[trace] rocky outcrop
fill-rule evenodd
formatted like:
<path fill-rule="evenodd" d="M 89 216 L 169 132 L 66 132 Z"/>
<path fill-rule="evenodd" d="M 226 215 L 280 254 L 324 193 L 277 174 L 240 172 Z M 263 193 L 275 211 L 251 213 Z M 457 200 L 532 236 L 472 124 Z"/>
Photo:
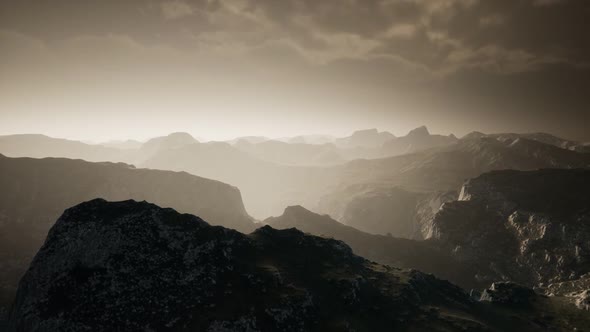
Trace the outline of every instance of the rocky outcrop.
<path fill-rule="evenodd" d="M 554 296 L 566 298 L 581 309 L 590 310 L 590 273 L 588 273 L 577 279 L 552 283 L 545 286 L 537 288 L 537 291 L 542 292 L 549 296 Z"/>
<path fill-rule="evenodd" d="M 575 301 L 576 306 L 581 309 L 585 310 L 590 311 L 590 290 L 586 290 L 574 295 Z"/>
<path fill-rule="evenodd" d="M 434 218 L 445 203 L 451 202 L 457 200 L 457 191 L 442 191 L 434 192 L 424 195 L 422 199 L 418 201 L 414 216 L 414 220 L 418 227 L 417 231 L 414 236 L 415 239 L 430 239 L 433 237 L 435 229 L 434 222 Z"/>
<path fill-rule="evenodd" d="M 494 282 L 489 288 L 485 289 L 481 295 L 480 301 L 486 301 L 500 304 L 519 305 L 529 305 L 536 296 L 535 291 L 531 289 L 512 282 Z"/>
<path fill-rule="evenodd" d="M 386 142 L 390 140 L 395 138 L 395 136 L 387 131 L 381 132 L 374 128 L 370 129 L 360 130 L 354 132 L 350 137 L 339 138 L 335 140 L 335 145 L 345 148 L 379 148 Z"/>
<path fill-rule="evenodd" d="M 425 125 L 412 130 L 405 136 L 404 136 L 389 140 L 383 144 L 383 156 L 391 156 L 415 152 L 432 148 L 450 145 L 457 142 L 458 139 L 452 134 L 448 136 L 440 135 L 431 135 Z"/>
<path fill-rule="evenodd" d="M 265 226 L 248 235 L 220 227 L 211 226 L 198 217 L 160 208 L 152 204 L 132 201 L 112 202 L 96 199 L 66 210 L 55 224 L 20 284 L 17 297 L 10 315 L 9 331 L 110 331 L 115 330 L 196 331 L 373 331 L 378 330 L 415 331 L 522 331 L 583 329 L 590 326 L 590 317 L 578 314 L 573 305 L 562 307 L 557 311 L 550 299 L 535 299 L 536 307 L 522 306 L 516 311 L 507 311 L 500 304 L 474 301 L 462 289 L 415 270 L 402 270 L 373 263 L 353 254 L 349 247 L 340 241 L 307 235 L 295 229 L 278 230 Z M 568 319 L 554 319 L 558 314 L 565 314 Z M 301 213 L 299 207 L 288 213 Z"/>
<path fill-rule="evenodd" d="M 12 300 L 18 281 L 28 266 L 33 256 L 42 244 L 50 228 L 65 208 L 98 197 L 114 200 L 130 199 L 149 200 L 164 206 L 174 207 L 180 211 L 198 214 L 217 224 L 248 232 L 254 229 L 254 224 L 246 212 L 238 189 L 223 183 L 182 173 L 141 169 L 125 164 L 101 163 L 91 163 L 78 160 L 52 159 L 9 158 L 0 156 L 0 244 L 0 311 Z"/>
<path fill-rule="evenodd" d="M 17 298 L 11 313 L 10 326 L 15 331 L 91 330 L 96 331 L 128 330 L 213 331 L 363 331 L 379 330 L 486 331 L 501 330 L 510 322 L 511 326 L 527 330 L 539 327 L 532 320 L 513 315 L 509 317 L 496 309 L 473 302 L 462 290 L 448 283 L 416 271 L 406 271 L 376 264 L 354 255 L 348 246 L 339 241 L 311 236 L 294 229 L 279 231 L 267 226 L 247 236 L 232 230 L 210 226 L 200 218 L 161 208 L 145 202 L 128 201 L 112 203 L 97 199 L 66 210 L 49 233 L 47 239 L 20 283 Z M 574 321 L 567 327 L 578 326 L 586 322 Z"/>
<path fill-rule="evenodd" d="M 434 219 L 434 238 L 451 252 L 456 259 L 473 266 L 478 270 L 477 278 L 482 284 L 497 280 L 511 280 L 530 287 L 544 286 L 570 280 L 576 280 L 590 270 L 590 188 L 585 184 L 590 182 L 590 171 L 581 169 L 575 170 L 563 170 L 549 169 L 529 172 L 509 171 L 499 171 L 487 173 L 466 183 L 462 190 L 458 201 L 444 204 L 441 210 Z"/>

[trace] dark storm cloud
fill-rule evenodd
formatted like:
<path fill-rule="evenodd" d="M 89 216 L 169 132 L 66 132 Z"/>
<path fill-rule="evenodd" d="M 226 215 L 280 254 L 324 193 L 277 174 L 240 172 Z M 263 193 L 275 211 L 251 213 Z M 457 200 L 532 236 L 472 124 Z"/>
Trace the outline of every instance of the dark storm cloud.
<path fill-rule="evenodd" d="M 142 43 L 157 42 L 181 48 L 195 46 L 202 40 L 213 42 L 216 37 L 220 43 L 239 43 L 246 47 L 258 47 L 266 42 L 279 40 L 290 43 L 302 52 L 321 53 L 329 60 L 349 57 L 394 56 L 431 67 L 433 71 L 477 64 L 504 63 L 508 66 L 513 62 L 522 69 L 532 68 L 540 62 L 565 62 L 575 65 L 587 65 L 590 54 L 590 45 L 587 41 L 588 21 L 590 7 L 585 0 L 558 1 L 540 0 L 444 0 L 436 1 L 414 0 L 283 0 L 244 0 L 156 1 L 144 0 L 114 1 L 3 1 L 0 8 L 0 27 L 45 40 L 60 39 L 85 35 L 126 35 Z M 348 47 L 352 54 L 346 54 Z"/>
<path fill-rule="evenodd" d="M 397 110 L 413 123 L 441 118 L 441 109 L 450 118 L 448 130 L 460 132 L 479 128 L 477 119 L 488 118 L 489 131 L 499 131 L 516 123 L 514 130 L 546 130 L 590 140 L 580 120 L 566 120 L 575 117 L 587 119 L 590 69 L 590 44 L 588 40 L 590 5 L 586 0 L 216 0 L 133 0 L 119 1 L 57 0 L 49 1 L 0 1 L 0 65 L 5 74 L 1 85 L 26 90 L 31 76 L 53 88 L 58 80 L 69 86 L 79 86 L 80 71 L 106 80 L 95 84 L 111 86 L 113 76 L 130 85 L 151 78 L 164 78 L 174 86 L 174 96 L 187 85 L 214 85 L 227 93 L 247 94 L 249 86 L 238 88 L 236 82 L 246 82 L 253 77 L 271 80 L 284 102 L 317 98 L 327 113 L 353 112 L 342 108 L 343 100 L 358 98 L 356 106 L 367 103 L 365 108 L 384 113 L 403 104 L 408 110 Z M 412 108 L 412 98 L 416 101 L 432 100 L 421 113 Z M 552 120 L 557 111 L 565 114 L 558 128 Z M 8 97 L 18 105 L 17 92 Z M 456 119 L 473 119 L 460 125 Z M 493 109 L 502 116 L 490 116 Z M 410 113 L 422 115 L 413 120 Z"/>

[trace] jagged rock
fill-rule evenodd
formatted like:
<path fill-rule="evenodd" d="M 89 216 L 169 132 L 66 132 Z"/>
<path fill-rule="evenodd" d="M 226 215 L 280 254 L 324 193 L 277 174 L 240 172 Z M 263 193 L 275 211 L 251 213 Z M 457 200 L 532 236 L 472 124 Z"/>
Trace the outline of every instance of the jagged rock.
<path fill-rule="evenodd" d="M 18 331 L 138 330 L 203 331 L 370 331 L 374 330 L 501 331 L 507 326 L 531 332 L 540 326 L 530 315 L 508 315 L 499 308 L 474 302 L 459 287 L 414 270 L 406 271 L 376 264 L 354 255 L 344 242 L 307 235 L 295 229 L 276 230 L 266 226 L 247 236 L 235 231 L 209 225 L 198 217 L 179 213 L 144 202 L 127 201 L 111 203 L 98 199 L 67 209 L 51 230 L 46 241 L 20 283 L 17 299 L 11 312 L 10 329 Z M 586 322 L 578 318 L 565 324 L 569 328 L 583 326 Z"/>
<path fill-rule="evenodd" d="M 484 290 L 481 295 L 480 301 L 485 301 L 502 304 L 513 304 L 524 305 L 530 303 L 531 299 L 535 297 L 535 293 L 532 289 L 524 287 L 512 282 L 494 282 L 490 288 Z"/>
<path fill-rule="evenodd" d="M 412 130 L 408 133 L 406 137 L 422 137 L 429 136 L 430 134 L 430 133 L 426 126 L 421 126 Z"/>
<path fill-rule="evenodd" d="M 426 126 L 422 126 L 412 130 L 405 136 L 404 136 L 389 140 L 383 144 L 383 151 L 386 156 L 391 156 L 416 152 L 423 150 L 439 147 L 447 146 L 457 142 L 457 138 L 453 135 L 446 136 L 442 135 L 431 135 Z"/>
<path fill-rule="evenodd" d="M 496 280 L 510 280 L 532 287 L 578 279 L 590 269 L 590 187 L 584 184 L 590 183 L 590 170 L 579 169 L 573 170 L 549 169 L 529 172 L 513 171 L 494 171 L 468 181 L 463 187 L 458 201 L 444 204 L 433 220 L 434 238 L 451 252 L 456 259 L 473 266 L 478 270 L 477 277 L 480 284 Z"/>
<path fill-rule="evenodd" d="M 578 308 L 586 310 L 590 310 L 590 290 L 586 290 L 582 292 L 575 296 L 575 303 Z"/>

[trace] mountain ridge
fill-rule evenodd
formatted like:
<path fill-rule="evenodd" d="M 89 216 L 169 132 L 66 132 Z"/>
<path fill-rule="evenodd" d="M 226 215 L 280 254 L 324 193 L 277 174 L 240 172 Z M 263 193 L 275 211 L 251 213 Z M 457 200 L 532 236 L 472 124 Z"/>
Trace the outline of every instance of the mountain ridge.
<path fill-rule="evenodd" d="M 144 329 L 182 331 L 192 330 L 309 331 L 374 330 L 391 329 L 410 331 L 427 329 L 434 331 L 501 331 L 508 327 L 530 332 L 541 327 L 570 328 L 587 326 L 589 320 L 571 305 L 558 310 L 568 312 L 568 319 L 552 319 L 557 313 L 548 299 L 532 295 L 529 300 L 535 308 L 523 307 L 517 316 L 493 302 L 476 302 L 456 286 L 417 271 L 401 270 L 373 263 L 353 254 L 343 242 L 306 235 L 297 229 L 278 230 L 265 226 L 248 235 L 209 224 L 197 217 L 161 208 L 149 203 L 132 201 L 112 202 L 96 199 L 68 208 L 55 224 L 22 281 L 10 317 L 11 330 L 45 331 L 55 329 L 68 330 L 89 329 L 101 331 L 123 328 L 129 330 Z"/>

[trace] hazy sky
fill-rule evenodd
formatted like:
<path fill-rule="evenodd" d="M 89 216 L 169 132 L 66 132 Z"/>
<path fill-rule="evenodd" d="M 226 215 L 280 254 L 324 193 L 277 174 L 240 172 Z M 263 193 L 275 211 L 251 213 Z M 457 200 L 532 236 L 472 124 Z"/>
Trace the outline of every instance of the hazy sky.
<path fill-rule="evenodd" d="M 185 1 L 125 0 L 54 0 L 48 1 L 0 0 L 0 134 L 37 132 L 54 136 L 94 140 L 149 137 L 176 131 L 187 131 L 194 135 L 216 140 L 241 135 L 282 136 L 315 133 L 345 135 L 356 129 L 375 127 L 400 135 L 424 123 L 434 132 L 462 135 L 473 130 L 488 132 L 546 131 L 573 139 L 590 140 L 590 0 L 207 0 Z"/>

